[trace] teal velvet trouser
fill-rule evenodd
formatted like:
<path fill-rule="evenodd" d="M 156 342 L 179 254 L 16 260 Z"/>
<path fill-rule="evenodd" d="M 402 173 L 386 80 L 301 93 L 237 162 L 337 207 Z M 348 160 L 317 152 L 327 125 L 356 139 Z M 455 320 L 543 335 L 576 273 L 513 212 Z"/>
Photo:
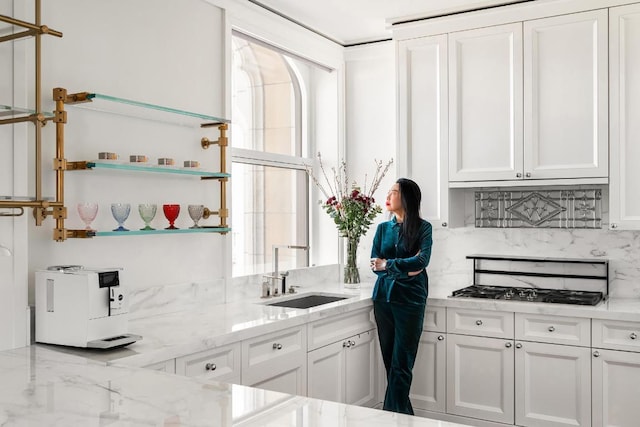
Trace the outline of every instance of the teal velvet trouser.
<path fill-rule="evenodd" d="M 409 397 L 412 380 L 412 372 L 423 327 L 425 305 L 419 304 L 407 304 L 379 301 L 374 301 L 374 313 L 377 325 L 378 335 L 387 378 L 387 386 L 383 409 L 385 410 L 413 415 L 413 409 Z"/>

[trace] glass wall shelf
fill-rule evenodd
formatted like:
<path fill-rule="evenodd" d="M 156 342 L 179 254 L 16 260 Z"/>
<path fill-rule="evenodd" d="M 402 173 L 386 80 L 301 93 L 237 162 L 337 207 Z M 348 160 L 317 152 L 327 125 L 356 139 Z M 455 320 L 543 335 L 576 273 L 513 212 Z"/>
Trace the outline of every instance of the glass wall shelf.
<path fill-rule="evenodd" d="M 74 103 L 67 104 L 71 106 L 88 109 L 132 117 L 140 118 L 148 120 L 174 124 L 191 127 L 198 127 L 202 125 L 211 125 L 229 123 L 228 119 L 156 105 L 97 93 L 89 93 L 86 98 L 92 101 L 74 104 Z"/>
<path fill-rule="evenodd" d="M 102 161 L 92 161 L 87 163 L 87 168 L 100 168 L 124 171 L 135 171 L 160 173 L 198 176 L 208 178 L 217 178 L 217 179 L 230 177 L 230 173 L 221 173 L 201 170 L 197 170 L 192 168 L 185 168 L 170 166 L 159 166 L 135 163 L 116 163 L 112 161 L 108 162 Z"/>
<path fill-rule="evenodd" d="M 203 226 L 203 227 L 191 229 L 192 228 L 176 229 L 137 230 L 123 231 L 98 231 L 94 234 L 97 237 L 137 235 L 164 234 L 182 234 L 205 233 L 223 233 L 230 232 L 232 228 L 226 227 L 213 227 Z"/>
<path fill-rule="evenodd" d="M 0 120 L 5 119 L 12 119 L 26 117 L 36 113 L 36 110 L 27 109 L 19 107 L 4 105 L 0 105 Z M 53 118 L 54 114 L 50 112 L 42 112 L 41 114 L 46 118 Z"/>
<path fill-rule="evenodd" d="M 26 196 L 16 196 L 0 195 L 0 201 L 20 201 L 29 202 L 36 201 L 38 200 L 34 197 Z M 48 201 L 52 201 L 56 199 L 52 197 L 43 197 L 42 200 Z"/>

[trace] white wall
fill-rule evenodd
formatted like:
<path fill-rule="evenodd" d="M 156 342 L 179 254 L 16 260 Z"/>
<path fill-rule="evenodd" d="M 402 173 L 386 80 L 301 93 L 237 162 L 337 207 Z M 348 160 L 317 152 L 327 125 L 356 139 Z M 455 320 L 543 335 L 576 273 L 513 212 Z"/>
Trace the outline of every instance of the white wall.
<path fill-rule="evenodd" d="M 374 159 L 385 163 L 396 156 L 396 81 L 394 43 L 390 42 L 381 42 L 347 49 L 345 58 L 346 64 L 346 121 L 345 156 L 347 160 L 350 177 L 363 186 L 365 173 L 370 183 L 375 169 Z M 397 178 L 395 164 L 392 165 L 373 198 L 381 206 L 383 211 L 361 241 L 358 252 L 358 263 L 360 267 L 361 280 L 374 280 L 375 276 L 369 269 L 371 243 L 378 223 L 389 218 L 384 205 L 387 192 Z"/>

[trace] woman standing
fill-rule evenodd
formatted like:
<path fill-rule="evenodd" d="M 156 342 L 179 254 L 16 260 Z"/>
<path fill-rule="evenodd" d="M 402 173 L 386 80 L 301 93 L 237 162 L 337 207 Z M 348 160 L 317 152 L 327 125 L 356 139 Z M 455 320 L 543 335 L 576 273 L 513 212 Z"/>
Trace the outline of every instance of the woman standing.
<path fill-rule="evenodd" d="M 412 180 L 401 178 L 391 187 L 386 200 L 386 208 L 394 217 L 378 225 L 373 242 L 371 257 L 371 268 L 378 276 L 372 296 L 381 350 L 387 376 L 387 385 L 383 409 L 413 415 L 413 409 L 410 402 L 409 395 L 412 379 L 412 372 L 422 331 L 428 288 L 428 278 L 425 270 L 430 260 L 432 245 L 432 225 L 420 217 L 421 192 L 419 186 Z"/>

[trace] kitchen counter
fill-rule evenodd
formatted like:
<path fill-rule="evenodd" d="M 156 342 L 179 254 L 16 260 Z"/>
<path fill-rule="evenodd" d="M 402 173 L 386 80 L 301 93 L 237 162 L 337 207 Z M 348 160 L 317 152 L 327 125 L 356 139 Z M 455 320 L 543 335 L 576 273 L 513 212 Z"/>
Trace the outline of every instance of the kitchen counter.
<path fill-rule="evenodd" d="M 132 320 L 130 324 L 130 332 L 142 335 L 144 339 L 125 348 L 104 352 L 38 344 L 24 348 L 0 353 L 0 425 L 109 425 L 140 425 L 179 426 L 204 425 L 235 426 L 340 425 L 349 426 L 402 425 L 452 427 L 460 424 L 407 416 L 366 408 L 289 395 L 241 386 L 185 377 L 139 368 L 177 357 L 371 306 L 372 284 L 365 284 L 357 291 L 343 289 L 342 284 L 326 284 L 303 291 L 350 294 L 348 299 L 308 309 L 295 309 L 275 307 L 264 305 L 287 298 L 255 299 L 218 305 L 205 309 L 172 313 Z M 640 321 L 640 300 L 608 300 L 595 307 L 474 299 L 449 299 L 450 291 L 432 288 L 427 305 L 621 320 Z"/>
<path fill-rule="evenodd" d="M 0 353 L 0 426 L 162 426 L 166 427 L 189 426 L 264 426 L 283 427 L 290 426 L 365 427 L 380 426 L 463 427 L 459 424 L 402 415 L 373 409 L 341 404 L 246 387 L 184 377 L 151 370 L 119 366 L 110 366 L 102 362 L 67 354 L 40 346 L 32 346 Z"/>

